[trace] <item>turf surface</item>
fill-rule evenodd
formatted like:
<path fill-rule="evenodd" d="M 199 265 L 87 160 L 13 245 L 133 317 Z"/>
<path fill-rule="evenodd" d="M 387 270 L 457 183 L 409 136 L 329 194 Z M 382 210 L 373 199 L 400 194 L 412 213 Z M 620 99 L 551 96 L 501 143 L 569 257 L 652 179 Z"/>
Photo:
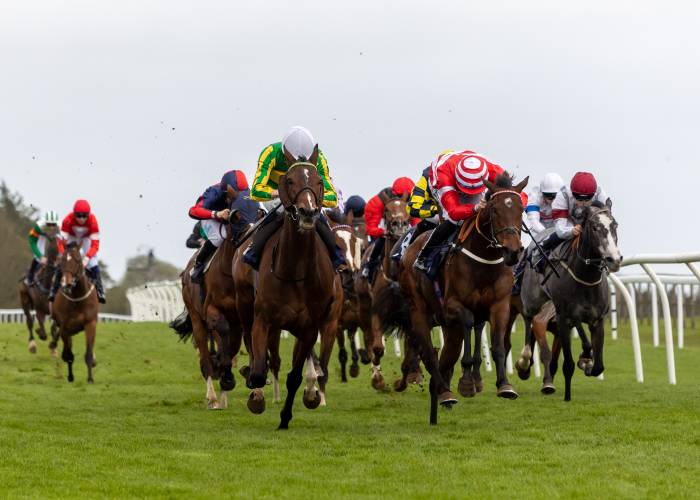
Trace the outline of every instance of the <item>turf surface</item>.
<path fill-rule="evenodd" d="M 513 402 L 496 398 L 493 372 L 485 374 L 485 392 L 472 399 L 460 401 L 451 412 L 440 410 L 438 427 L 428 426 L 428 393 L 415 385 L 404 394 L 377 393 L 369 387 L 369 370 L 363 365 L 359 378 L 341 385 L 335 351 L 325 409 L 305 410 L 298 395 L 290 431 L 276 431 L 280 406 L 271 404 L 269 387 L 267 413 L 255 417 L 244 405 L 248 394 L 239 376 L 228 410 L 205 411 L 205 389 L 191 344 L 183 344 L 162 324 L 102 324 L 97 331 L 95 385 L 86 384 L 83 334 L 75 339 L 75 383 L 67 384 L 62 361 L 60 376 L 44 342 L 35 356 L 27 353 L 24 326 L 0 325 L 0 497 L 25 498 L 179 497 L 184 498 L 255 497 L 401 497 L 405 498 L 502 497 L 698 497 L 700 493 L 700 334 L 688 330 L 685 350 L 676 351 L 678 386 L 666 384 L 665 351 L 642 342 L 646 383 L 635 382 L 630 340 L 623 330 L 619 341 L 606 340 L 606 380 L 587 379 L 578 369 L 574 377 L 572 403 L 564 403 L 561 374 L 556 375 L 557 394 L 545 397 L 539 393 L 540 381 L 511 379 L 521 396 Z M 389 352 L 382 367 L 389 383 L 398 372 L 399 360 Z M 283 341 L 284 373 L 288 369 L 290 341 Z M 521 345 L 521 334 L 516 334 L 514 344 Z"/>

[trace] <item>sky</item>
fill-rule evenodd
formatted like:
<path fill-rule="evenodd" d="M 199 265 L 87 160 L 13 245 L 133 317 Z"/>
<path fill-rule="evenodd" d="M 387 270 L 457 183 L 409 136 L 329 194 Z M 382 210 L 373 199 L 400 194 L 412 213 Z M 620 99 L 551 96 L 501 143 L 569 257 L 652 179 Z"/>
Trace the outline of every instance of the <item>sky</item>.
<path fill-rule="evenodd" d="M 442 149 L 473 149 L 534 184 L 547 172 L 557 171 L 568 181 L 577 170 L 592 171 L 613 200 L 623 255 L 700 250 L 697 186 L 700 180 L 700 5 L 696 2 L 596 1 L 577 2 L 389 1 L 277 1 L 243 2 L 2 0 L 0 8 L 0 178 L 34 205 L 67 214 L 76 198 L 88 198 L 102 228 L 101 257 L 118 278 L 124 271 L 127 257 L 154 248 L 157 257 L 183 267 L 191 253 L 183 244 L 193 225 L 186 212 L 203 190 L 231 168 L 242 169 L 251 181 L 260 151 L 280 139 L 291 125 L 309 127 L 328 158 L 331 175 L 346 197 L 356 193 L 368 198 L 400 176 L 415 177 Z"/>

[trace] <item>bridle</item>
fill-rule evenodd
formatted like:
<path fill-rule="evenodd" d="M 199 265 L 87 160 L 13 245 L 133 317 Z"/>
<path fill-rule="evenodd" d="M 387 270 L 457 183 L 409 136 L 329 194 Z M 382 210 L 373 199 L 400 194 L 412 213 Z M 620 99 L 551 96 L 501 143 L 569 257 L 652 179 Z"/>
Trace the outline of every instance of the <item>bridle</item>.
<path fill-rule="evenodd" d="M 608 262 L 603 258 L 599 257 L 595 258 L 585 257 L 581 255 L 582 240 L 585 232 L 590 233 L 593 231 L 592 224 L 589 224 L 589 217 L 583 227 L 583 232 L 572 240 L 572 246 L 575 251 L 575 257 L 586 266 L 590 266 L 597 267 L 599 271 L 608 271 Z M 614 222 L 615 220 L 608 208 L 596 208 L 595 215 L 602 213 L 607 213 Z M 588 240 L 591 239 L 589 234 Z"/>
<path fill-rule="evenodd" d="M 491 202 L 496 196 L 504 194 L 515 195 L 517 196 L 518 200 L 521 200 L 519 192 L 512 190 L 501 190 L 491 193 L 485 209 L 477 213 L 475 224 L 475 227 L 478 234 L 488 241 L 488 248 L 500 249 L 504 246 L 498 241 L 497 236 L 503 233 L 510 233 L 519 237 L 520 233 L 520 226 L 508 226 L 496 229 L 494 229 L 492 215 L 494 206 Z M 480 220 L 481 214 L 485 211 L 488 213 L 488 218 L 485 222 L 488 226 L 490 230 L 490 235 L 484 234 L 481 228 Z"/>
<path fill-rule="evenodd" d="M 315 203 L 314 218 L 318 217 L 321 211 L 321 205 L 319 202 L 317 193 L 307 184 L 296 193 L 289 206 L 285 207 L 285 211 L 289 214 L 290 218 L 296 223 L 299 219 L 299 212 L 296 204 L 300 195 L 306 191 L 310 192 L 313 196 Z M 295 163 L 289 167 L 288 172 L 294 167 L 301 166 L 316 169 L 316 165 L 309 162 L 302 161 Z"/>
<path fill-rule="evenodd" d="M 79 302 L 88 298 L 94 289 L 94 284 L 91 285 L 83 296 L 75 298 L 70 295 L 80 279 L 85 276 L 85 268 L 79 264 L 80 269 L 77 273 L 70 272 L 72 278 L 71 282 L 61 287 L 61 293 L 66 299 L 72 302 Z M 78 252 L 78 258 L 70 254 L 67 256 L 78 261 L 79 263 L 81 258 Z M 65 275 L 67 271 L 62 270 L 62 274 Z"/>
<path fill-rule="evenodd" d="M 399 202 L 403 201 L 401 197 L 392 197 L 385 203 L 384 214 L 384 220 L 387 226 L 386 229 L 386 233 L 390 236 L 394 238 L 400 238 L 404 233 L 396 234 L 391 223 L 392 223 L 387 216 L 389 214 L 388 209 L 389 203 L 397 201 Z M 401 222 L 405 222 L 405 226 L 408 226 L 411 220 L 407 218 L 405 221 L 399 221 Z"/>

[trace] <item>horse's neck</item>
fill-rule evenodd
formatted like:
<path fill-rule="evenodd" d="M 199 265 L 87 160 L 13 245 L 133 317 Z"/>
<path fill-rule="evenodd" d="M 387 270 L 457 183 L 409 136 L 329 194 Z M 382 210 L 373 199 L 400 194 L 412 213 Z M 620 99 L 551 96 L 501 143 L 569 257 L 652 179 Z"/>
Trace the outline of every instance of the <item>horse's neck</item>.
<path fill-rule="evenodd" d="M 502 256 L 501 251 L 490 244 L 485 235 L 491 234 L 491 230 L 489 223 L 480 221 L 478 218 L 475 222 L 475 226 L 471 232 L 467 237 L 463 245 L 466 249 L 482 258 L 490 260 L 496 260 Z"/>
<path fill-rule="evenodd" d="M 296 228 L 294 222 L 286 214 L 285 216 L 277 246 L 276 254 L 272 257 L 277 261 L 272 263 L 276 271 L 277 275 L 292 278 L 303 278 L 301 270 L 305 272 L 311 267 L 317 264 L 315 256 L 316 250 L 315 248 L 317 235 L 316 230 L 301 232 Z"/>
<path fill-rule="evenodd" d="M 567 263 L 577 277 L 590 281 L 596 281 L 600 276 L 602 271 L 597 266 L 584 263 L 584 259 L 595 258 L 591 253 L 590 246 L 590 239 L 585 227 L 576 246 L 572 241 L 570 248 Z"/>
<path fill-rule="evenodd" d="M 88 280 L 87 276 L 84 271 L 77 281 L 73 291 L 72 296 L 79 297 L 86 293 L 88 288 Z"/>
<path fill-rule="evenodd" d="M 54 272 L 54 266 L 44 265 L 42 269 L 41 284 L 44 288 L 50 288 L 52 283 Z"/>
<path fill-rule="evenodd" d="M 234 244 L 230 239 L 226 238 L 223 242 L 217 253 L 217 256 L 214 257 L 218 259 L 217 265 L 220 272 L 226 275 L 232 275 L 232 263 L 236 249 Z"/>
<path fill-rule="evenodd" d="M 394 246 L 399 239 L 394 237 L 387 235 L 385 237 L 385 246 L 384 244 L 382 263 L 385 273 L 387 272 L 390 267 L 391 263 L 391 251 Z"/>

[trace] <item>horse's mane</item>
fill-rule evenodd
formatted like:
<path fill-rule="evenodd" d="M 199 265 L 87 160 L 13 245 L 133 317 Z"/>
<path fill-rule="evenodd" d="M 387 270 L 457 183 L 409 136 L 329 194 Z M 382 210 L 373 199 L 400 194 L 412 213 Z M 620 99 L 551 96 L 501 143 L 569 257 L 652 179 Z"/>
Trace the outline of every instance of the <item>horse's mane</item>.
<path fill-rule="evenodd" d="M 596 200 L 591 203 L 591 206 L 600 209 L 605 209 L 606 207 L 607 206 L 603 203 L 597 200 Z"/>
<path fill-rule="evenodd" d="M 345 216 L 339 209 L 335 208 L 335 209 L 328 210 L 325 212 L 327 217 L 333 222 L 337 224 L 345 224 L 346 220 L 345 221 Z"/>
<path fill-rule="evenodd" d="M 499 188 L 503 188 L 505 189 L 513 187 L 513 175 L 506 171 L 502 172 L 504 173 L 499 174 L 496 178 L 494 183 L 495 187 Z M 486 194 L 486 200 L 488 201 L 493 193 L 489 190 Z"/>

